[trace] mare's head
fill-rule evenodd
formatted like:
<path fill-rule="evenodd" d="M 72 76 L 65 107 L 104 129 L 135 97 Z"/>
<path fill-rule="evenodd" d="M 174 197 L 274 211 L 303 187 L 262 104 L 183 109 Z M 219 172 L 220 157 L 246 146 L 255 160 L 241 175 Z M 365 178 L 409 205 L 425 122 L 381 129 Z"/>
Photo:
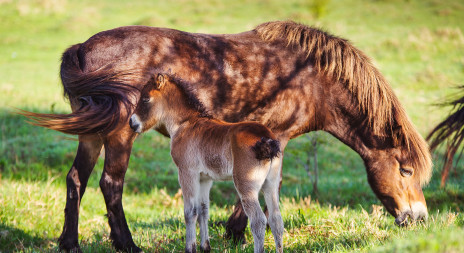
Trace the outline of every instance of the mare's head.
<path fill-rule="evenodd" d="M 134 112 L 131 117 L 129 122 L 130 126 L 135 132 L 140 133 L 144 132 L 148 130 L 156 127 L 160 122 L 165 109 L 168 102 L 164 99 L 162 91 L 169 81 L 166 75 L 161 74 L 157 74 L 156 78 L 151 78 L 147 84 L 143 87 L 139 101 Z"/>
<path fill-rule="evenodd" d="M 374 140 L 365 140 L 373 137 L 360 137 L 369 145 L 373 143 L 377 145 L 365 147 L 365 152 L 362 156 L 365 163 L 370 186 L 386 208 L 388 212 L 396 218 L 395 221 L 398 225 L 403 225 L 407 224 L 408 218 L 414 220 L 424 220 L 428 217 L 427 205 L 422 190 L 422 186 L 427 183 L 430 177 L 431 167 L 431 162 L 427 146 L 421 136 L 417 132 L 401 133 L 396 133 L 393 131 L 392 135 L 400 135 L 400 136 L 388 137 L 374 137 L 380 139 Z M 401 136 L 408 133 L 410 136 Z"/>

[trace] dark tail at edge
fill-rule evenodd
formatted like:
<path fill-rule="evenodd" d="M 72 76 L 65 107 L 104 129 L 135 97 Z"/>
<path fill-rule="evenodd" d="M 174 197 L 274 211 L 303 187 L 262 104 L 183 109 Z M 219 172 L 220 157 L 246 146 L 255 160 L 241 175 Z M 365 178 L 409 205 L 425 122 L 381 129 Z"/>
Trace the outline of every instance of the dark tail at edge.
<path fill-rule="evenodd" d="M 18 113 L 30 119 L 29 123 L 39 126 L 59 131 L 67 134 L 80 135 L 89 135 L 98 134 L 105 135 L 116 129 L 122 123 L 128 121 L 133 105 L 130 98 L 138 92 L 137 88 L 129 84 L 131 77 L 134 73 L 115 73 L 109 68 L 101 68 L 96 71 L 85 73 L 81 70 L 78 52 L 80 43 L 71 47 L 63 53 L 60 74 L 64 90 L 64 96 L 69 99 L 72 104 L 80 106 L 70 114 L 49 114 L 21 111 Z"/>
<path fill-rule="evenodd" d="M 462 142 L 464 138 L 464 94 L 460 93 L 461 97 L 453 99 L 449 102 L 441 104 L 443 106 L 452 106 L 453 108 L 448 117 L 438 124 L 428 135 L 427 140 L 430 141 L 430 146 L 432 150 L 438 147 L 442 143 L 449 140 L 449 145 L 454 148 L 458 148 Z M 458 88 L 462 91 L 464 91 L 464 85 Z"/>
<path fill-rule="evenodd" d="M 255 153 L 258 160 L 263 160 L 272 159 L 278 156 L 281 151 L 280 150 L 280 141 L 265 137 L 261 137 L 261 140 L 256 142 L 256 143 L 252 148 Z"/>
<path fill-rule="evenodd" d="M 451 106 L 453 107 L 448 117 L 438 124 L 429 134 L 427 138 L 430 144 L 432 150 L 436 149 L 440 144 L 446 143 L 446 150 L 443 156 L 444 162 L 441 175 L 441 187 L 444 187 L 448 178 L 450 169 L 453 167 L 454 159 L 456 153 L 462 153 L 462 143 L 464 139 L 464 94 L 461 92 L 460 94 L 449 102 L 441 104 L 441 106 Z M 464 86 L 458 87 L 463 92 Z"/>

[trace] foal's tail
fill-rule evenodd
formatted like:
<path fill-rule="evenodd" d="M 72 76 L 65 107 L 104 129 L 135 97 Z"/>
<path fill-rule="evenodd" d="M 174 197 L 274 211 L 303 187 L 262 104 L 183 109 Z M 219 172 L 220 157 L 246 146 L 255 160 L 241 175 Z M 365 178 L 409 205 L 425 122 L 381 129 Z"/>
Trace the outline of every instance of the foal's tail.
<path fill-rule="evenodd" d="M 265 137 L 261 137 L 261 140 L 256 142 L 256 143 L 252 148 L 255 153 L 258 160 L 263 160 L 272 159 L 278 156 L 281 151 L 280 150 L 280 142 L 277 140 L 271 138 Z"/>
<path fill-rule="evenodd" d="M 119 73 L 111 70 L 110 66 L 104 67 L 92 72 L 83 72 L 81 68 L 84 64 L 83 59 L 80 59 L 79 51 L 80 43 L 71 47 L 63 53 L 60 74 L 64 90 L 64 96 L 68 98 L 73 108 L 73 112 L 68 114 L 46 114 L 23 111 L 19 112 L 30 119 L 30 123 L 35 125 L 52 129 L 68 134 L 79 135 L 93 135 L 95 134 L 106 135 L 113 131 L 121 124 L 128 121 L 131 111 L 134 106 L 133 101 L 138 91 L 136 87 L 129 84 L 131 78 L 136 73 Z"/>

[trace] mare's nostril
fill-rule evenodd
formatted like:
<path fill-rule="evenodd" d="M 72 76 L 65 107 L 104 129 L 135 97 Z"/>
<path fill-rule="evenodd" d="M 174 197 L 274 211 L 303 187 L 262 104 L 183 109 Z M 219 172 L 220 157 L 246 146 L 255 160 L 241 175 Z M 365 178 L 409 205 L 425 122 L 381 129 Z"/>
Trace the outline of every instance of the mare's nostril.
<path fill-rule="evenodd" d="M 130 127 L 133 128 L 132 119 L 133 118 L 130 118 L 129 123 Z"/>

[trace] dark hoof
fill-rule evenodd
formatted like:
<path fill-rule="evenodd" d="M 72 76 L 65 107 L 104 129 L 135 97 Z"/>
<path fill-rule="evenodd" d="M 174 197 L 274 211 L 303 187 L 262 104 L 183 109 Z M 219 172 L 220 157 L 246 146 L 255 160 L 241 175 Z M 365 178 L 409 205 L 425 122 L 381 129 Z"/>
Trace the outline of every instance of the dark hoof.
<path fill-rule="evenodd" d="M 207 253 L 211 252 L 211 249 L 209 241 L 206 241 L 206 245 L 205 247 L 201 246 L 200 247 L 200 252 L 204 252 Z"/>
<path fill-rule="evenodd" d="M 140 248 L 135 245 L 136 244 L 132 242 L 127 244 L 130 244 L 124 246 L 115 242 L 113 242 L 113 246 L 119 251 L 130 253 L 136 253 L 143 252 Z"/>
<path fill-rule="evenodd" d="M 133 246 L 122 249 L 124 252 L 131 253 L 136 253 L 143 252 L 142 249 L 141 249 L 135 245 L 133 245 Z"/>
<path fill-rule="evenodd" d="M 82 253 L 82 251 L 79 246 L 72 248 L 65 248 L 60 246 L 60 250 L 61 252 L 74 253 Z"/>
<path fill-rule="evenodd" d="M 58 239 L 59 247 L 60 251 L 64 252 L 73 253 L 82 253 L 82 251 L 79 246 L 77 240 L 66 240 L 61 237 Z"/>

